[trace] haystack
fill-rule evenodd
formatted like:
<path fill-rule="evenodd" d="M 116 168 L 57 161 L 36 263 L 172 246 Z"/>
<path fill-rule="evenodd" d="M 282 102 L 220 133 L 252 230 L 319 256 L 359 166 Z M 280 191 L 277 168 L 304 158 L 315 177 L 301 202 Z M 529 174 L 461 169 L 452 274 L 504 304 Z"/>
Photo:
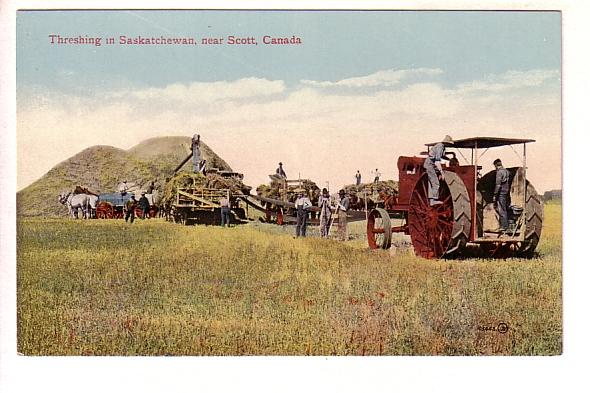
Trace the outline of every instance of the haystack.
<path fill-rule="evenodd" d="M 303 189 L 313 203 L 318 198 L 320 193 L 320 190 L 316 183 L 308 179 L 303 179 L 299 182 L 287 185 L 286 190 L 284 184 L 280 179 L 278 180 L 271 176 L 271 181 L 270 185 L 262 184 L 257 187 L 256 191 L 258 196 L 280 200 L 285 200 L 289 202 L 294 202 L 297 198 L 297 189 Z"/>
<path fill-rule="evenodd" d="M 368 199 L 369 199 L 376 203 L 383 202 L 380 196 L 381 193 L 388 196 L 394 196 L 398 195 L 399 186 L 397 181 L 388 180 L 369 183 L 363 183 L 357 186 L 353 184 L 345 186 L 344 189 L 347 194 L 355 196 L 362 197 L 366 194 Z"/>

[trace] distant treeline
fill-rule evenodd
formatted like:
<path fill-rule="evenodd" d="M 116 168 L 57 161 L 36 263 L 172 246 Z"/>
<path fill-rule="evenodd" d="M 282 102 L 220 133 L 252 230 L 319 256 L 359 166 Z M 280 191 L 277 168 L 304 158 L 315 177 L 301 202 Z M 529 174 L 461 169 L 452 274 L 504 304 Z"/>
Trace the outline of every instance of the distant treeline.
<path fill-rule="evenodd" d="M 546 201 L 556 200 L 561 201 L 562 197 L 562 190 L 549 190 L 551 191 L 546 191 L 543 195 L 543 200 Z"/>

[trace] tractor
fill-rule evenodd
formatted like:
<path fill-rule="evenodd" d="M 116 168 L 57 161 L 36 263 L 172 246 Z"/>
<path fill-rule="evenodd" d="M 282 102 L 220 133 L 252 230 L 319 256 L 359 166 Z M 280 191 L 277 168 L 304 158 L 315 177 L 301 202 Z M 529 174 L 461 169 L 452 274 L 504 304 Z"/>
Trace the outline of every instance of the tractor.
<path fill-rule="evenodd" d="M 376 208 L 370 212 L 367 222 L 367 235 L 369 247 L 373 249 L 387 249 L 391 247 L 393 233 L 402 233 L 409 235 L 416 255 L 427 259 L 450 258 L 463 256 L 468 245 L 478 245 L 483 255 L 491 257 L 532 257 L 541 235 L 543 216 L 542 200 L 526 177 L 526 146 L 535 140 L 491 137 L 474 137 L 455 141 L 446 148 L 446 163 L 442 164 L 445 180 L 440 183 L 439 200 L 443 203 L 431 207 L 428 198 L 428 179 L 423 165 L 426 158 L 401 156 L 397 162 L 399 173 L 399 193 L 396 200 L 385 208 Z M 514 145 L 522 145 L 522 154 L 517 154 L 523 166 L 508 168 L 510 191 L 508 199 L 509 228 L 507 232 L 498 232 L 499 222 L 493 200 L 495 181 L 495 169 L 483 175 L 477 161 L 490 149 L 509 145 L 515 153 Z M 392 226 L 392 219 L 402 220 L 399 226 Z M 465 160 L 465 165 L 459 164 L 457 152 Z M 464 155 L 464 151 L 469 151 L 470 160 Z M 436 142 L 425 145 L 430 149 Z"/>

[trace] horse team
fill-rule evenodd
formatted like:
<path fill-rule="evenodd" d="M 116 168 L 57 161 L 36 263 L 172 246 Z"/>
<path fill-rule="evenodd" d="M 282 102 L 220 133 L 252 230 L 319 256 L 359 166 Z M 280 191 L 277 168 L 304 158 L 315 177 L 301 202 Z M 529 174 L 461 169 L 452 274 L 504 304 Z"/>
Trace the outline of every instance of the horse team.
<path fill-rule="evenodd" d="M 62 192 L 58 197 L 58 202 L 67 206 L 69 213 L 72 218 L 78 218 L 79 211 L 81 210 L 82 218 L 87 219 L 95 217 L 98 198 L 96 195 L 80 193 L 75 194 L 71 191 L 69 192 Z"/>

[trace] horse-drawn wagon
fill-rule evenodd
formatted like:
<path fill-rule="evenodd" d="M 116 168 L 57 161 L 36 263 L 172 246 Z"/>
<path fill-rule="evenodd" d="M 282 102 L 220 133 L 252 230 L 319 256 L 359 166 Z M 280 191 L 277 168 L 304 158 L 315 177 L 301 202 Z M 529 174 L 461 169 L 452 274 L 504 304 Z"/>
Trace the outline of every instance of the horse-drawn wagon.
<path fill-rule="evenodd" d="M 109 193 L 99 194 L 96 206 L 96 218 L 103 219 L 119 219 L 124 217 L 125 213 L 125 206 L 133 194 L 128 192 L 122 193 L 118 192 L 116 193 Z M 155 217 L 158 213 L 158 208 L 154 201 L 154 194 L 145 194 L 146 197 L 150 205 L 149 214 L 150 217 Z M 135 216 L 143 219 L 143 211 L 138 205 L 135 209 Z"/>

